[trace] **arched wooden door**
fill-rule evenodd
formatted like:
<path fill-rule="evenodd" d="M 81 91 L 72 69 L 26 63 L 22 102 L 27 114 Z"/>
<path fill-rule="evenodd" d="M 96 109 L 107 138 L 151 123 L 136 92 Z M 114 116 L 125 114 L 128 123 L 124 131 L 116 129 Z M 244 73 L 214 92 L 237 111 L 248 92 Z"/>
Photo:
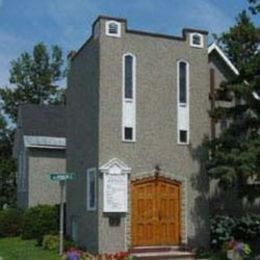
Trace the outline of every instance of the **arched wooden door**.
<path fill-rule="evenodd" d="M 166 179 L 166 178 L 158 177 L 160 178 L 151 178 L 132 182 L 131 190 L 132 200 L 132 206 L 131 217 L 132 221 L 131 225 L 132 233 L 132 245 L 135 246 L 164 245 L 175 245 L 180 244 L 180 183 Z"/>

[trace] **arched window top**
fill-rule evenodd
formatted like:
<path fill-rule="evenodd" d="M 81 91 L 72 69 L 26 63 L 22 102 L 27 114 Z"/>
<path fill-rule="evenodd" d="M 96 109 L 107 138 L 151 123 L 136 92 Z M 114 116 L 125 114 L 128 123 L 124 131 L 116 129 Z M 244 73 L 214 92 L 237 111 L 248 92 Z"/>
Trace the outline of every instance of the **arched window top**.
<path fill-rule="evenodd" d="M 188 100 L 188 96 L 189 78 L 189 63 L 185 60 L 180 60 L 177 62 L 177 66 L 178 84 L 178 103 L 181 104 L 187 104 Z"/>
<path fill-rule="evenodd" d="M 117 37 L 121 37 L 121 24 L 119 22 L 115 21 L 107 21 L 106 24 L 106 35 L 111 36 Z"/>
<path fill-rule="evenodd" d="M 204 36 L 198 33 L 193 33 L 191 34 L 190 35 L 190 44 L 192 47 L 203 48 L 204 46 L 203 37 Z"/>
<path fill-rule="evenodd" d="M 127 53 L 123 55 L 124 73 L 124 98 L 131 99 L 133 99 L 135 88 L 135 57 L 134 55 L 130 53 Z"/>

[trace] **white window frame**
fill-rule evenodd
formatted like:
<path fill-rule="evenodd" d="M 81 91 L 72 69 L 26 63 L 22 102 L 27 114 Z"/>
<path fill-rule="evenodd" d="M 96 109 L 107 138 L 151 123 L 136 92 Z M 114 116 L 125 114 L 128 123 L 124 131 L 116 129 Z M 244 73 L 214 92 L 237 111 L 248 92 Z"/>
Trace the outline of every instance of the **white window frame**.
<path fill-rule="evenodd" d="M 95 167 L 87 169 L 87 174 L 86 178 L 87 182 L 86 198 L 87 210 L 90 211 L 95 211 L 97 208 L 97 172 Z M 90 183 L 91 185 L 90 178 L 90 174 L 93 174 L 94 176 L 95 189 L 94 193 L 95 199 L 94 201 L 95 201 L 93 208 L 90 204 L 90 195 L 91 197 L 90 188 Z"/>
<path fill-rule="evenodd" d="M 203 35 L 199 33 L 191 33 L 190 36 L 190 46 L 197 48 L 203 48 L 204 46 Z M 194 36 L 198 36 L 200 39 L 200 44 L 194 44 L 193 41 Z"/>
<path fill-rule="evenodd" d="M 190 65 L 188 61 L 184 59 L 181 59 L 177 61 L 177 143 L 180 145 L 188 145 L 190 142 L 190 118 L 189 120 L 190 115 L 189 114 L 190 108 L 189 103 L 190 105 Z M 180 92 L 180 63 L 182 63 L 183 61 L 186 65 L 186 103 L 180 102 L 179 96 Z M 183 129 L 180 125 L 182 120 L 183 120 L 180 115 L 181 110 L 185 111 L 186 121 L 187 121 L 185 129 Z M 180 137 L 180 130 L 187 131 L 187 141 L 185 142 L 181 142 Z"/>
<path fill-rule="evenodd" d="M 136 56 L 132 53 L 128 52 L 124 54 L 123 53 L 122 62 L 122 111 L 122 140 L 125 142 L 136 142 Z M 133 88 L 132 91 L 132 98 L 125 98 L 125 58 L 126 56 L 130 56 L 133 58 L 132 79 Z M 131 125 L 127 125 L 124 123 L 127 119 L 126 117 L 128 116 L 126 110 L 127 105 L 131 105 L 132 120 Z M 126 139 L 125 138 L 125 128 L 128 128 L 126 127 L 132 128 L 133 132 L 132 140 Z"/>
<path fill-rule="evenodd" d="M 121 37 L 121 23 L 117 22 L 118 21 L 110 20 L 112 21 L 107 21 L 105 25 L 106 29 L 106 34 L 107 36 L 116 37 Z M 117 27 L 117 33 L 110 33 L 109 28 L 111 24 L 115 24 Z"/>

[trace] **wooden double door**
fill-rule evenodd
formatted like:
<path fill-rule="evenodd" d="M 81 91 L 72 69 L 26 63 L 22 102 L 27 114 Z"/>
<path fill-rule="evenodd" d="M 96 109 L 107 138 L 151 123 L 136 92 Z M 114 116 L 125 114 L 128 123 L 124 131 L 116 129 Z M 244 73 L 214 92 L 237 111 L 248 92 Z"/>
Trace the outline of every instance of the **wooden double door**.
<path fill-rule="evenodd" d="M 132 246 L 166 245 L 175 245 L 180 244 L 180 183 L 160 177 L 152 178 L 132 182 L 131 188 L 132 194 L 131 230 L 132 232 Z"/>

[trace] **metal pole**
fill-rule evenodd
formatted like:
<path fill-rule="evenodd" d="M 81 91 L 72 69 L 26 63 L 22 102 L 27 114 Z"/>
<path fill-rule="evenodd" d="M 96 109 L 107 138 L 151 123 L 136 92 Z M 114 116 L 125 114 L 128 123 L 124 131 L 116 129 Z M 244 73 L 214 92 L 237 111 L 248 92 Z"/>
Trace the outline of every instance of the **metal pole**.
<path fill-rule="evenodd" d="M 60 234 L 59 241 L 59 255 L 62 255 L 63 253 L 63 237 L 64 229 L 63 231 L 64 221 L 64 194 L 65 182 L 66 181 L 62 180 L 60 182 L 60 227 L 59 236 Z"/>

